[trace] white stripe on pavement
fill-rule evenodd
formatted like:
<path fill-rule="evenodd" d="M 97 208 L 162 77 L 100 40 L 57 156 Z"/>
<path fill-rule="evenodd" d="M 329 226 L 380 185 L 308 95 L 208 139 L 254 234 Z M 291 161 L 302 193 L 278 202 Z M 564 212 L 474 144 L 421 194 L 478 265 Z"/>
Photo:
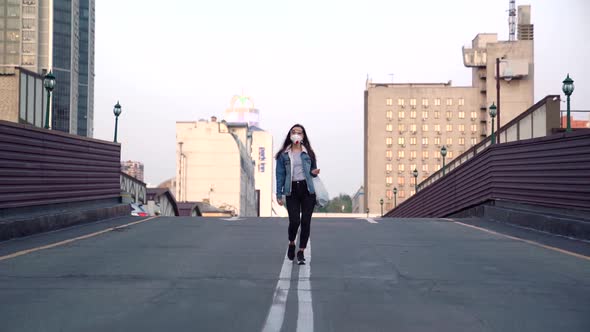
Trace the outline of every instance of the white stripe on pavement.
<path fill-rule="evenodd" d="M 264 326 L 262 332 L 277 332 L 281 330 L 285 314 L 285 309 L 290 286 L 293 262 L 287 258 L 285 252 L 285 256 L 273 298 L 273 301 Z"/>
<path fill-rule="evenodd" d="M 298 307 L 297 332 L 313 332 L 314 328 L 313 317 L 312 294 L 310 279 L 311 271 L 311 241 L 309 241 L 305 251 L 306 261 L 306 265 L 299 265 L 299 276 L 297 289 L 299 306 Z"/>
<path fill-rule="evenodd" d="M 372 218 L 362 218 L 372 224 L 377 224 L 379 223 Z"/>

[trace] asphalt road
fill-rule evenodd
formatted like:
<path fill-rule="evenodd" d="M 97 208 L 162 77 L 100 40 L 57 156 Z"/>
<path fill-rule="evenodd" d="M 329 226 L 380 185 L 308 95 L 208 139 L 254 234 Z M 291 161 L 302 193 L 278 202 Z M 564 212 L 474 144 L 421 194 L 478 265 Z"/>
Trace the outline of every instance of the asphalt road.
<path fill-rule="evenodd" d="M 494 229 L 499 232 L 530 239 L 525 241 L 446 220 L 419 219 L 313 219 L 308 264 L 299 266 L 285 260 L 287 220 L 279 218 L 205 219 L 159 217 L 126 227 L 113 228 L 141 219 L 128 217 L 0 243 L 0 331 L 338 331 L 590 331 L 590 244 L 521 230 Z M 480 221 L 469 221 L 474 225 L 494 230 L 493 225 Z"/>

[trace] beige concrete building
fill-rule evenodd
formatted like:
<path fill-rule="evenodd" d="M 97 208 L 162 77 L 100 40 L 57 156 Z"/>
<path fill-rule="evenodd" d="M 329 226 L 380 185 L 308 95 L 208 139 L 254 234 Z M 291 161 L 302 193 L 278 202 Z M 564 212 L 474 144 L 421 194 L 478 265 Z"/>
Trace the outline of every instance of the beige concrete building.
<path fill-rule="evenodd" d="M 254 171 L 254 162 L 251 157 L 251 138 L 247 124 L 231 126 L 225 122 L 219 122 L 213 117 L 211 121 L 185 122 L 176 122 L 177 165 L 176 170 L 177 178 L 175 190 L 175 195 L 180 202 L 191 201 L 206 201 L 217 208 L 234 211 L 235 215 L 246 216 L 257 216 L 257 204 Z"/>
<path fill-rule="evenodd" d="M 14 67 L 12 68 L 6 68 L 0 75 L 0 120 L 4 120 L 16 123 L 28 124 L 43 128 L 45 122 L 47 93 L 43 86 L 43 77 L 40 75 L 20 67 Z"/>
<path fill-rule="evenodd" d="M 379 199 L 385 199 L 384 207 L 387 211 L 393 208 L 393 189 L 397 187 L 397 205 L 414 194 L 415 180 L 412 173 L 415 168 L 418 172 L 418 183 L 442 167 L 441 147 L 445 146 L 448 151 L 446 158 L 448 162 L 479 142 L 491 132 L 488 108 L 496 99 L 496 58 L 500 58 L 500 97 L 501 123 L 505 124 L 532 106 L 534 97 L 533 30 L 530 21 L 530 6 L 520 6 L 519 14 L 519 40 L 509 41 L 497 41 L 497 34 L 478 34 L 473 41 L 472 47 L 463 49 L 464 64 L 473 70 L 473 84 L 468 87 L 453 87 L 451 83 L 374 83 L 370 80 L 366 81 L 364 114 L 365 122 L 364 173 L 365 205 L 372 213 L 380 210 Z"/>
<path fill-rule="evenodd" d="M 135 178 L 143 182 L 144 180 L 144 164 L 140 162 L 128 160 L 129 161 L 122 161 L 121 164 L 121 171 L 126 174 Z"/>

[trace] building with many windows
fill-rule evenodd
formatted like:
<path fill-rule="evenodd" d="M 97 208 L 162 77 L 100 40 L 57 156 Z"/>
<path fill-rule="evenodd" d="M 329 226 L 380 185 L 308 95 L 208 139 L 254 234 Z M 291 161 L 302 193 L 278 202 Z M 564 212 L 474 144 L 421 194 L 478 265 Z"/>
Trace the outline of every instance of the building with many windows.
<path fill-rule="evenodd" d="M 463 48 L 464 64 L 472 69 L 473 77 L 472 86 L 455 87 L 450 83 L 374 83 L 368 79 L 366 83 L 364 110 L 364 172 L 364 206 L 371 211 L 378 211 L 381 198 L 385 200 L 385 209 L 390 210 L 394 204 L 394 188 L 397 188 L 397 204 L 401 203 L 415 193 L 416 181 L 420 182 L 442 167 L 441 147 L 447 148 L 446 162 L 452 160 L 489 135 L 491 128 L 488 108 L 496 99 L 496 59 L 499 60 L 501 125 L 506 124 L 532 105 L 534 96 L 533 30 L 530 21 L 530 6 L 519 6 L 519 40 L 497 41 L 497 34 L 478 34 L 473 41 L 472 48 Z M 416 179 L 412 174 L 415 169 L 419 175 Z"/>
<path fill-rule="evenodd" d="M 144 182 L 144 164 L 140 162 L 128 160 L 129 161 L 122 161 L 121 164 L 121 170 L 122 172 L 139 180 L 140 181 Z"/>
<path fill-rule="evenodd" d="M 55 0 L 51 1 L 29 0 L 0 0 L 0 72 L 12 72 L 16 66 L 44 76 L 50 69 L 56 77 L 56 83 L 51 100 L 51 128 L 57 130 L 89 137 L 93 136 L 94 55 L 95 0 Z"/>

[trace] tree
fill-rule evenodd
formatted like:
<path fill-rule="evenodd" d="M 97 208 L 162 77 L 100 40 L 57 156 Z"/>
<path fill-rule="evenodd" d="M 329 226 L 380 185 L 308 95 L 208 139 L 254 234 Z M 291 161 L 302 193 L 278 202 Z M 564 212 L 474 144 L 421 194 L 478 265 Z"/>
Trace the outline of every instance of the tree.
<path fill-rule="evenodd" d="M 315 212 L 339 213 L 352 213 L 352 200 L 350 196 L 345 194 L 340 194 L 339 196 L 331 199 L 325 207 L 316 207 Z"/>

